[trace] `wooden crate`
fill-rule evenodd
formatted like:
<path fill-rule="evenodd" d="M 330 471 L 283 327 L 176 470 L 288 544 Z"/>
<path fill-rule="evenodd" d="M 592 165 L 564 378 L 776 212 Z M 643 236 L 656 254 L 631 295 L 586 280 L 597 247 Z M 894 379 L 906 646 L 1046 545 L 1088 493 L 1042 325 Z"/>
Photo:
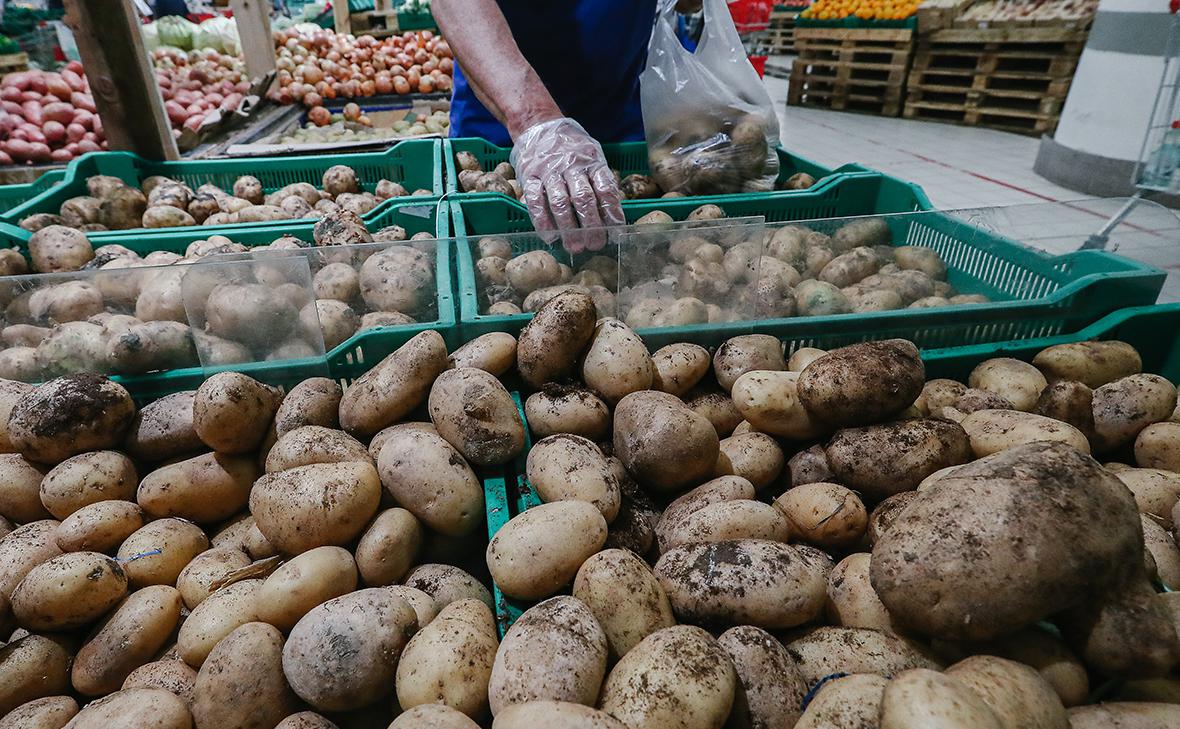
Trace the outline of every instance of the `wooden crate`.
<path fill-rule="evenodd" d="M 4 54 L 0 55 L 0 76 L 10 73 L 28 70 L 28 54 L 24 52 L 10 54 Z"/>
<path fill-rule="evenodd" d="M 1086 38 L 1087 32 L 1065 27 L 1043 28 L 1014 26 L 1001 28 L 952 28 L 919 36 L 908 77 L 905 117 L 991 127 L 1033 134 L 1048 133 L 1055 128 Z"/>
<path fill-rule="evenodd" d="M 842 111 L 857 111 L 889 116 L 899 116 L 904 102 L 904 87 L 912 50 L 912 31 L 907 29 L 811 28 L 797 28 L 795 37 L 798 57 L 793 63 L 788 92 L 788 104 L 825 108 Z"/>
<path fill-rule="evenodd" d="M 795 41 L 795 32 L 797 20 L 800 10 L 777 10 L 772 13 L 766 36 L 768 43 L 768 50 L 770 55 L 781 55 L 792 54 L 796 52 Z"/>

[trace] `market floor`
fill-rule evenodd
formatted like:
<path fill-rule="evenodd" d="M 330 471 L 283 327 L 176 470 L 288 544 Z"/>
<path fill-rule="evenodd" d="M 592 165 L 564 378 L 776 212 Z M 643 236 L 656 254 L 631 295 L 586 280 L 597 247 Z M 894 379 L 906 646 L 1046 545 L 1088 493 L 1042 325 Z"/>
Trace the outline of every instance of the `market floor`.
<path fill-rule="evenodd" d="M 766 83 L 778 112 L 783 145 L 793 152 L 829 167 L 854 161 L 921 185 L 938 209 L 973 209 L 961 215 L 983 222 L 990 229 L 1058 255 L 1076 250 L 1121 207 L 1123 199 L 1096 199 L 1049 182 L 1032 171 L 1039 143 L 1037 138 L 987 129 L 786 106 L 788 81 L 767 76 Z M 1170 273 L 1159 301 L 1180 301 L 1180 218 L 1170 209 L 1144 202 L 1111 234 L 1108 249 L 1164 269 Z M 788 60 L 775 58 L 770 61 L 784 68 Z"/>

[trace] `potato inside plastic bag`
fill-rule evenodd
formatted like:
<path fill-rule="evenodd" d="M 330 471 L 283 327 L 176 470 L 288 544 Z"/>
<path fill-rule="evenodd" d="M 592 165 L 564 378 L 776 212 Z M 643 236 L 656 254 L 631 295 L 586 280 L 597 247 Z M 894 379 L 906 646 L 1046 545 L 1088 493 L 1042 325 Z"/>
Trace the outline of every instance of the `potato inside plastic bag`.
<path fill-rule="evenodd" d="M 779 127 L 769 94 L 747 57 L 724 0 L 703 0 L 704 24 L 701 39 L 694 53 L 684 48 L 675 32 L 675 0 L 661 0 L 649 47 L 647 65 L 641 76 L 641 99 L 651 174 L 665 191 L 696 195 L 766 191 L 773 190 L 778 174 Z"/>

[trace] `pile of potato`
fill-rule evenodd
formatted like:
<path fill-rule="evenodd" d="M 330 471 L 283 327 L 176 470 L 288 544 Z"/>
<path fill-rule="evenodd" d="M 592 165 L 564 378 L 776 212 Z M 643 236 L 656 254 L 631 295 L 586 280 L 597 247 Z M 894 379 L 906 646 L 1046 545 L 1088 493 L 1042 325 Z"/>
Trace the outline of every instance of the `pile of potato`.
<path fill-rule="evenodd" d="M 578 258 L 576 271 L 545 249 L 514 254 L 510 241 L 502 236 L 486 236 L 477 241 L 476 271 L 481 313 L 505 315 L 533 312 L 558 293 L 573 290 L 589 294 L 596 302 L 600 316 L 617 316 L 635 329 L 745 320 L 841 314 L 986 303 L 989 297 L 981 294 L 958 294 L 946 280 L 947 267 L 935 250 L 918 246 L 893 246 L 889 225 L 879 217 L 848 222 L 830 235 L 796 225 L 766 228 L 764 236 L 741 236 L 741 225 L 715 229 L 707 223 L 727 218 L 722 208 L 711 204 L 698 207 L 686 218 L 703 224 L 662 237 L 638 238 L 622 250 L 623 279 L 616 259 L 601 254 Z M 669 214 L 655 210 L 636 221 L 636 225 L 673 223 Z"/>
<path fill-rule="evenodd" d="M 523 189 L 517 180 L 513 166 L 507 162 L 498 163 L 492 171 L 485 171 L 476 156 L 469 152 L 457 152 L 455 158 L 459 189 L 463 192 L 498 192 L 519 200 L 523 199 Z M 689 193 L 679 190 L 664 190 L 655 176 L 635 173 L 623 177 L 617 170 L 612 170 L 619 182 L 621 192 L 624 200 L 685 197 L 691 194 L 712 194 L 708 192 Z M 810 188 L 817 181 L 810 174 L 799 172 L 776 185 L 777 189 L 788 190 L 800 190 Z"/>
<path fill-rule="evenodd" d="M 394 225 L 371 234 L 357 214 L 338 209 L 316 222 L 311 242 L 284 235 L 269 244 L 249 249 L 219 234 L 192 242 L 183 255 L 160 251 L 141 256 L 121 245 L 106 245 L 94 250 L 83 232 L 55 225 L 33 233 L 28 246 L 34 271 L 75 274 L 70 276 L 16 276 L 28 270 L 25 261 L 15 249 L 0 250 L 0 266 L 9 276 L 0 278 L 0 301 L 4 306 L 0 336 L 0 378 L 34 382 L 78 371 L 129 375 L 190 367 L 313 357 L 337 346 L 362 330 L 438 319 L 435 241 L 430 233 L 418 233 L 409 240 L 405 229 Z"/>
<path fill-rule="evenodd" d="M 929 380 L 912 343 L 896 340 L 784 354 L 781 343 L 763 334 L 734 337 L 712 352 L 693 344 L 673 344 L 650 354 L 639 336 L 619 320 L 598 319 L 590 296 L 563 292 L 541 308 L 519 336 L 516 367 L 529 390 L 525 418 L 537 441 L 527 457 L 527 478 L 543 504 L 513 517 L 490 540 L 488 569 L 505 596 L 537 603 L 506 633 L 493 664 L 489 694 L 496 727 L 540 726 L 560 715 L 576 727 L 758 727 L 910 729 L 914 727 L 1171 727 L 1180 725 L 1180 599 L 1152 585 L 1180 588 L 1180 414 L 1175 383 L 1142 371 L 1139 355 L 1125 342 L 1090 342 L 1049 347 L 1029 363 L 1000 357 L 980 363 L 965 382 Z M 1085 706 L 1094 688 L 1116 678 L 1103 706 Z"/>
<path fill-rule="evenodd" d="M 377 182 L 372 192 L 363 189 L 355 171 L 346 165 L 335 165 L 324 172 L 319 190 L 309 182 L 293 183 L 267 194 L 258 178 L 247 175 L 238 177 L 228 192 L 208 182 L 194 190 L 184 183 L 162 176 L 152 176 L 143 180 L 139 190 L 116 177 L 99 175 L 87 179 L 88 195 L 71 198 L 63 202 L 57 214 L 38 213 L 20 220 L 21 228 L 35 232 L 50 226 L 63 226 L 85 232 L 142 228 L 164 228 L 201 225 L 219 225 L 319 218 L 341 209 L 363 216 L 384 200 L 409 195 L 433 195 L 431 190 L 421 189 L 409 192 L 399 183 L 384 179 Z"/>

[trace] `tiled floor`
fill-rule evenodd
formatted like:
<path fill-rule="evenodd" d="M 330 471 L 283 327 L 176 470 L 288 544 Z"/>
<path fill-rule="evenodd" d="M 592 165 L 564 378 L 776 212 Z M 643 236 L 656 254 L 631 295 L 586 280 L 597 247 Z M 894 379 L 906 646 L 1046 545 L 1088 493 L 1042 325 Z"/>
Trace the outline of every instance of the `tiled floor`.
<path fill-rule="evenodd" d="M 855 161 L 921 185 L 937 208 L 945 209 L 1005 207 L 962 213 L 982 222 L 992 230 L 1056 254 L 1076 250 L 1120 208 L 1124 200 L 1098 200 L 1051 183 L 1031 171 L 1040 141 L 1036 138 L 985 129 L 786 106 L 787 81 L 768 77 L 766 82 L 779 115 L 783 146 L 828 167 Z M 1180 301 L 1180 219 L 1173 211 L 1151 203 L 1142 203 L 1111 233 L 1109 246 L 1121 254 L 1163 268 L 1170 273 L 1160 301 Z"/>

